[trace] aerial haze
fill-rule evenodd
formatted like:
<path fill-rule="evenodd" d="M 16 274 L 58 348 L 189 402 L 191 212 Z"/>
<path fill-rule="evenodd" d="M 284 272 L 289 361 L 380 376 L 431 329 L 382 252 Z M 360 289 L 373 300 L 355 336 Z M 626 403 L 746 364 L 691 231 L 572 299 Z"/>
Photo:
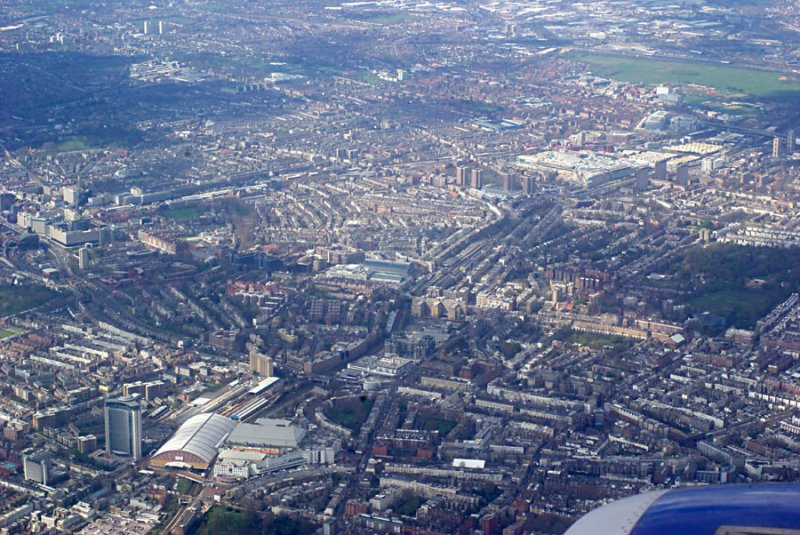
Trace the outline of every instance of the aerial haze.
<path fill-rule="evenodd" d="M 172 1 L 4 0 L 0 6 L 0 474 L 0 528 L 10 533 L 200 534 L 474 534 L 655 533 L 751 533 L 752 529 L 800 529 L 792 510 L 800 460 L 800 149 L 800 4 L 784 0 L 609 1 L 223 0 Z"/>

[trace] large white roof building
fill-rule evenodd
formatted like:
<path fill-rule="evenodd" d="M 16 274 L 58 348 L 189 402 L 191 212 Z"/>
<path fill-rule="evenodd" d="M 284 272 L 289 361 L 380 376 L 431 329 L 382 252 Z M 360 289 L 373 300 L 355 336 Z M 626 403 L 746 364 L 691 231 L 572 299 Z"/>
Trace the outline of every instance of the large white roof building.
<path fill-rule="evenodd" d="M 150 463 L 154 466 L 184 467 L 205 470 L 211 465 L 217 455 L 220 446 L 237 425 L 235 421 L 223 416 L 212 413 L 205 413 L 194 416 L 185 422 L 167 442 L 152 456 Z"/>

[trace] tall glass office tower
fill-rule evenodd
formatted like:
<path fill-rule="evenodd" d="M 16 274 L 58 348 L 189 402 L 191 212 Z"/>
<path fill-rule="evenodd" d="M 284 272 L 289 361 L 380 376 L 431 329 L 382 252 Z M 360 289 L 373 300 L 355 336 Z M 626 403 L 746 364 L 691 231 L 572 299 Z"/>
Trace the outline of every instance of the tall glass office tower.
<path fill-rule="evenodd" d="M 137 398 L 132 396 L 126 396 L 118 398 L 105 400 L 105 423 L 106 453 L 113 456 L 129 458 L 135 461 L 141 459 L 141 407 Z"/>

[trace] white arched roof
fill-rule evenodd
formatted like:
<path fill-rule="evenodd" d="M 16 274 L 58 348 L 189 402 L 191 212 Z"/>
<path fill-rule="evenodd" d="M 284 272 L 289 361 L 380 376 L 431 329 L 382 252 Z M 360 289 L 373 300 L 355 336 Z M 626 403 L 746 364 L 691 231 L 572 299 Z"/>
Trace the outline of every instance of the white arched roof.
<path fill-rule="evenodd" d="M 198 457 L 208 464 L 212 462 L 216 456 L 219 447 L 231 431 L 236 427 L 237 423 L 229 418 L 213 413 L 207 413 L 194 416 L 181 425 L 175 433 L 154 455 L 154 459 L 163 454 L 173 452 L 188 453 Z"/>

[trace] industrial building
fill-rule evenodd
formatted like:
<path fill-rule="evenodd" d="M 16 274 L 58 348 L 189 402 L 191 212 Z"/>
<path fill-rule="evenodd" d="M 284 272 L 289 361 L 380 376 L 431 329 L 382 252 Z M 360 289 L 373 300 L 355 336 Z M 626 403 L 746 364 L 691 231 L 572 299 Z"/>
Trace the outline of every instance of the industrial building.
<path fill-rule="evenodd" d="M 303 428 L 291 425 L 289 421 L 285 420 L 265 418 L 259 418 L 255 424 L 243 423 L 233 429 L 227 439 L 226 444 L 233 446 L 260 448 L 273 448 L 282 449 L 297 448 L 307 432 Z"/>
<path fill-rule="evenodd" d="M 207 470 L 216 457 L 220 446 L 225 439 L 237 426 L 236 422 L 221 415 L 210 413 L 205 413 L 194 416 L 186 421 L 176 432 L 151 458 L 150 465 L 157 467 L 166 467 L 189 468 L 200 470 Z"/>

